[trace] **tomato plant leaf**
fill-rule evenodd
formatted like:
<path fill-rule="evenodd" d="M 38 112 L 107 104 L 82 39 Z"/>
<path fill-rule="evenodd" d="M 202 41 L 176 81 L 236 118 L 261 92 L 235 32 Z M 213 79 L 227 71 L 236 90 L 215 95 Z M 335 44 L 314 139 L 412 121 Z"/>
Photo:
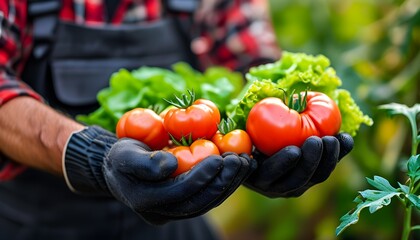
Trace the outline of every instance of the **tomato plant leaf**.
<path fill-rule="evenodd" d="M 402 192 L 404 193 L 404 197 L 406 197 L 416 208 L 420 209 L 420 197 L 412 193 L 410 193 L 410 187 L 406 185 L 404 185 L 400 183 L 398 183 Z"/>
<path fill-rule="evenodd" d="M 385 191 L 394 192 L 398 190 L 390 185 L 389 181 L 382 177 L 378 176 L 374 176 L 374 178 L 373 180 L 368 178 L 366 178 L 369 184 L 380 190 Z"/>
<path fill-rule="evenodd" d="M 412 134 L 412 155 L 415 155 L 417 151 L 418 146 L 420 143 L 420 139 L 419 130 L 417 126 L 417 116 L 420 112 L 420 104 L 418 103 L 414 105 L 411 107 L 409 107 L 405 105 L 397 103 L 389 103 L 391 104 L 387 104 L 379 106 L 379 109 L 384 110 L 387 114 L 391 116 L 398 115 L 402 115 L 406 117 L 409 121 L 411 126 Z"/>
<path fill-rule="evenodd" d="M 406 196 L 413 205 L 418 209 L 420 209 L 420 197 L 414 194 L 407 194 Z"/>
<path fill-rule="evenodd" d="M 337 236 L 345 229 L 351 225 L 358 222 L 361 211 L 365 208 L 369 208 L 369 212 L 372 213 L 378 210 L 384 206 L 391 204 L 391 199 L 395 196 L 402 194 L 399 192 L 392 192 L 376 190 L 366 190 L 361 192 L 359 196 L 355 198 L 354 202 L 358 203 L 357 207 L 346 214 L 340 218 L 340 225 L 336 229 L 336 234 Z"/>
<path fill-rule="evenodd" d="M 374 179 L 367 178 L 368 183 L 373 186 L 380 190 L 376 190 L 367 189 L 369 190 L 360 191 L 358 196 L 353 201 L 359 204 L 352 210 L 340 218 L 340 225 L 336 229 L 336 235 L 338 235 L 345 229 L 351 225 L 357 223 L 361 212 L 364 208 L 368 208 L 370 213 L 373 213 L 385 206 L 389 205 L 391 203 L 391 199 L 395 196 L 399 196 L 403 194 L 400 190 L 393 187 L 390 184 L 386 179 L 379 176 L 374 176 Z"/>
<path fill-rule="evenodd" d="M 420 161 L 419 157 L 420 155 L 415 155 L 417 156 L 411 156 L 407 164 L 408 175 L 413 182 L 413 184 L 416 184 L 420 179 Z"/>
<path fill-rule="evenodd" d="M 355 224 L 359 219 L 360 212 L 364 208 L 369 208 L 370 213 L 373 213 L 385 206 L 390 204 L 392 197 L 397 196 L 401 201 L 406 209 L 406 216 L 411 216 L 411 207 L 413 206 L 418 209 L 420 209 L 420 196 L 416 195 L 416 193 L 420 187 L 419 183 L 420 179 L 420 163 L 417 151 L 420 141 L 419 129 L 417 127 L 417 117 L 420 112 L 420 104 L 416 104 L 410 108 L 405 105 L 396 103 L 392 103 L 388 104 L 382 105 L 378 109 L 385 110 L 390 116 L 401 115 L 407 117 L 410 123 L 412 132 L 412 155 L 407 161 L 407 174 L 409 178 L 408 185 L 398 183 L 399 187 L 398 189 L 392 187 L 388 181 L 384 178 L 377 176 L 373 179 L 366 178 L 369 184 L 378 189 L 379 190 L 367 190 L 360 192 L 358 197 L 353 201 L 359 204 L 356 208 L 345 215 L 340 219 L 341 223 L 336 230 L 336 235 L 338 235 L 351 224 Z M 405 218 L 404 225 L 403 239 L 408 239 L 411 230 L 418 229 L 418 226 L 412 227 L 410 225 L 411 218 Z"/>
<path fill-rule="evenodd" d="M 414 118 L 415 119 L 417 114 L 420 113 L 420 104 L 416 104 L 412 107 L 411 108 L 403 104 L 395 103 L 389 103 L 391 104 L 386 104 L 379 106 L 379 109 L 387 111 L 386 112 L 386 113 L 392 116 L 397 115 L 403 115 L 410 119 L 410 118 Z"/>
<path fill-rule="evenodd" d="M 402 184 L 398 182 L 399 185 L 402 192 L 406 194 L 409 194 L 410 192 L 409 186 L 405 185 Z"/>

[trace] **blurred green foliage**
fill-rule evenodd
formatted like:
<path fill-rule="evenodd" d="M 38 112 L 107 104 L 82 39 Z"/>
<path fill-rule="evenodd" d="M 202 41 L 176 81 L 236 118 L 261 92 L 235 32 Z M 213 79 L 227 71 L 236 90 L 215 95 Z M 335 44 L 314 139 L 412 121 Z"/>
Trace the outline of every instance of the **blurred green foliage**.
<path fill-rule="evenodd" d="M 221 227 L 228 240 L 240 240 L 317 239 L 368 239 L 388 240 L 400 238 L 402 218 L 402 209 L 394 203 L 372 215 L 364 213 L 358 223 L 345 230 L 339 237 L 335 237 L 335 229 L 339 223 L 339 218 L 356 205 L 352 202 L 358 191 L 368 188 L 365 177 L 382 176 L 393 182 L 405 182 L 401 169 L 404 164 L 402 159 L 407 159 L 410 154 L 410 134 L 407 122 L 401 118 L 389 118 L 377 109 L 379 105 L 394 102 L 405 104 L 411 106 L 420 102 L 420 0 L 271 0 L 269 7 L 279 45 L 282 49 L 293 52 L 303 52 L 313 54 L 323 54 L 329 58 L 343 82 L 343 88 L 349 90 L 362 110 L 373 118 L 375 124 L 371 127 L 362 127 L 355 139 L 355 149 L 340 162 L 335 170 L 327 181 L 310 189 L 300 197 L 288 199 L 268 199 L 245 188 L 241 188 L 219 207 L 209 213 L 212 220 Z M 413 224 L 419 224 L 420 220 L 419 210 L 413 212 Z M 419 230 L 412 238 L 420 239 Z"/>

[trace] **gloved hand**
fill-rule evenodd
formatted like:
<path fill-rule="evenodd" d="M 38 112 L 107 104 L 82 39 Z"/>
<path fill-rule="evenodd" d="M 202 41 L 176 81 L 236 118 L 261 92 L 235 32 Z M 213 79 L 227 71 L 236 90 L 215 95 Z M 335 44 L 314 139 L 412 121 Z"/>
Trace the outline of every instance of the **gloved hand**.
<path fill-rule="evenodd" d="M 261 153 L 252 154 L 258 163 L 258 167 L 246 181 L 244 185 L 264 195 L 272 198 L 279 197 L 298 197 L 311 187 L 326 180 L 330 175 L 339 161 L 352 150 L 354 144 L 353 139 L 348 133 L 341 133 L 336 136 L 326 136 L 321 138 L 314 136 L 307 139 L 301 148 L 294 146 L 287 146 L 270 157 L 266 157 Z"/>
<path fill-rule="evenodd" d="M 103 194 L 112 196 L 128 206 L 147 221 L 153 224 L 162 224 L 168 221 L 193 217 L 204 214 L 221 203 L 236 190 L 256 167 L 256 161 L 246 155 L 226 154 L 222 156 L 209 156 L 189 171 L 174 178 L 169 177 L 177 167 L 177 161 L 174 155 L 164 151 L 152 151 L 144 144 L 138 141 L 126 138 L 118 140 L 113 134 L 99 127 L 89 127 L 81 131 L 74 133 L 69 139 L 63 158 L 63 166 L 66 182 L 72 191 L 82 194 Z"/>

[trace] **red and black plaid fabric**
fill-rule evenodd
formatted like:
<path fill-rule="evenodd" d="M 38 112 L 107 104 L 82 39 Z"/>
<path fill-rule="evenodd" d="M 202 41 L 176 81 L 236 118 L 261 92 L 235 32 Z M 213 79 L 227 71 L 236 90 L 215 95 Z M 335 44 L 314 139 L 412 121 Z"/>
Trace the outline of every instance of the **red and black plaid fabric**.
<path fill-rule="evenodd" d="M 197 55 L 203 69 L 212 65 L 219 65 L 228 67 L 235 70 L 245 67 L 251 63 L 257 63 L 262 59 L 277 59 L 280 55 L 280 51 L 277 46 L 273 31 L 268 19 L 266 2 L 262 0 L 202 0 L 199 8 L 194 15 L 193 31 L 195 37 L 191 44 L 191 48 Z M 29 96 L 42 101 L 41 97 L 20 80 L 21 73 L 32 46 L 31 25 L 27 18 L 27 0 L 0 0 L 0 107 L 8 101 L 18 96 Z M 159 19 L 162 15 L 162 6 L 160 0 L 121 0 L 110 19 L 105 4 L 105 0 L 62 0 L 62 8 L 60 12 L 60 19 L 78 24 L 89 25 L 104 25 L 135 24 Z M 0 181 L 10 179 L 20 172 L 21 167 L 17 164 L 9 162 L 0 154 Z"/>

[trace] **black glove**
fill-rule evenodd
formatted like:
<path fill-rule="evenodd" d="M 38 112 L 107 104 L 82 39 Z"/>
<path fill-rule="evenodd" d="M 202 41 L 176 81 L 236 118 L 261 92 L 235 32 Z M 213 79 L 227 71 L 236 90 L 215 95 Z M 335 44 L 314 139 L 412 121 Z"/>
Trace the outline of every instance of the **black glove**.
<path fill-rule="evenodd" d="M 151 224 L 162 224 L 171 220 L 189 218 L 204 214 L 221 203 L 236 190 L 256 167 L 256 161 L 246 155 L 226 154 L 222 156 L 209 156 L 189 171 L 174 178 L 169 177 L 177 169 L 177 161 L 174 155 L 164 151 L 152 151 L 144 144 L 138 141 L 126 138 L 118 140 L 112 133 L 98 127 L 89 127 L 81 131 L 73 134 L 68 142 L 63 160 L 65 178 L 70 189 L 75 192 L 82 194 L 103 194 L 111 196 L 124 203 Z"/>
<path fill-rule="evenodd" d="M 354 142 L 352 137 L 349 134 L 341 133 L 336 136 L 315 137 L 311 137 L 306 140 L 301 148 L 294 146 L 289 146 L 284 148 L 270 157 L 267 157 L 260 153 L 254 153 L 254 157 L 258 163 L 258 168 L 246 181 L 244 185 L 264 195 L 272 198 L 279 197 L 297 197 L 301 195 L 308 189 L 314 185 L 323 182 L 328 178 L 338 162 L 347 154 L 352 150 Z"/>

